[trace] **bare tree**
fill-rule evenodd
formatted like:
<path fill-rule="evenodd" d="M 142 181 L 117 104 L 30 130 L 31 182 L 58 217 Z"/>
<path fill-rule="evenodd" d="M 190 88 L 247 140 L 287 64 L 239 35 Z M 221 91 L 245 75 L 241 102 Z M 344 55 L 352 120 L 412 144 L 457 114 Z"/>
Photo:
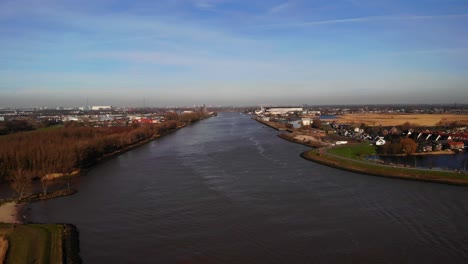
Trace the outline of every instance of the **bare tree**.
<path fill-rule="evenodd" d="M 26 192 L 28 191 L 31 185 L 31 179 L 29 176 L 28 172 L 20 168 L 17 169 L 12 172 L 12 180 L 11 187 L 16 191 L 19 196 L 18 200 L 21 200 Z"/>
<path fill-rule="evenodd" d="M 320 119 L 318 118 L 314 118 L 312 123 L 311 126 L 312 128 L 321 129 L 322 123 Z"/>
<path fill-rule="evenodd" d="M 417 148 L 417 144 L 413 139 L 409 138 L 404 138 L 400 140 L 400 142 L 402 146 L 402 148 L 406 154 L 412 154 L 416 152 Z"/>

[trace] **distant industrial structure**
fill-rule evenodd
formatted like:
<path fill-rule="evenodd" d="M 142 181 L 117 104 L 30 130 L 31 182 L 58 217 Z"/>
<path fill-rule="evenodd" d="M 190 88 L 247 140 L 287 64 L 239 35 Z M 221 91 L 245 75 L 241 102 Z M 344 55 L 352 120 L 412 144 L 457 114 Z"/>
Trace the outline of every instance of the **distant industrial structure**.
<path fill-rule="evenodd" d="M 262 105 L 260 110 L 256 110 L 255 113 L 258 115 L 267 115 L 265 114 L 272 115 L 283 115 L 288 113 L 301 112 L 303 111 L 303 107 L 264 107 Z"/>
<path fill-rule="evenodd" d="M 112 106 L 91 106 L 91 110 L 93 111 L 106 110 L 112 110 Z"/>
<path fill-rule="evenodd" d="M 109 110 L 113 110 L 113 107 L 111 106 L 82 106 L 77 109 L 80 111 L 84 111 L 82 112 L 89 111 L 96 111 Z"/>

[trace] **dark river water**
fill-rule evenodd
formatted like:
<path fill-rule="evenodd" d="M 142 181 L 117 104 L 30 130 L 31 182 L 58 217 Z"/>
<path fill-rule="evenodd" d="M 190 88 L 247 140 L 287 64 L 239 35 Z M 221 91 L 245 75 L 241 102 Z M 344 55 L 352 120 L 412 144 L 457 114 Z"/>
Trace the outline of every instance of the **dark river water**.
<path fill-rule="evenodd" d="M 459 170 L 462 172 L 468 172 L 466 171 L 468 164 L 468 152 L 462 152 L 455 154 L 430 155 L 412 156 L 381 156 L 383 157 L 373 156 L 369 159 L 380 159 L 386 163 L 401 164 L 413 167 L 429 169 L 448 170 Z"/>
<path fill-rule="evenodd" d="M 80 232 L 81 255 L 85 263 L 468 263 L 468 188 L 438 184 L 375 177 L 345 172 L 304 160 L 298 156 L 306 147 L 285 141 L 277 137 L 278 132 L 255 122 L 245 115 L 225 113 L 198 123 L 101 164 L 73 184 L 80 191 L 73 196 L 31 204 L 30 217 L 37 222 L 63 222 L 76 224 Z"/>

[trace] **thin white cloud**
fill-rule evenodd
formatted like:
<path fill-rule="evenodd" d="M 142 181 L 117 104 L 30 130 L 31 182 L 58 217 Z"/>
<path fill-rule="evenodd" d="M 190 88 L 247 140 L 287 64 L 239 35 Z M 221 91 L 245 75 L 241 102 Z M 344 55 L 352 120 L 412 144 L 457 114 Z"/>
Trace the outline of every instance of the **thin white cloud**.
<path fill-rule="evenodd" d="M 195 4 L 196 7 L 203 9 L 208 9 L 213 7 L 215 5 L 208 1 L 196 1 Z"/>
<path fill-rule="evenodd" d="M 357 0 L 347 0 L 345 1 L 351 4 L 356 6 L 360 6 L 363 5 L 361 1 Z"/>
<path fill-rule="evenodd" d="M 468 14 L 448 14 L 444 15 L 422 15 L 404 16 L 399 18 L 406 19 L 413 19 L 417 20 L 432 19 L 449 19 L 464 18 L 468 18 Z"/>
<path fill-rule="evenodd" d="M 270 14 L 274 14 L 282 12 L 282 11 L 286 10 L 292 6 L 291 1 L 287 1 L 285 2 L 275 6 L 270 9 L 269 9 L 268 13 Z"/>
<path fill-rule="evenodd" d="M 468 14 L 450 14 L 446 15 L 417 15 L 395 16 L 373 16 L 361 17 L 338 19 L 320 20 L 307 22 L 289 23 L 270 24 L 257 26 L 260 28 L 278 28 L 285 27 L 283 28 L 294 27 L 301 27 L 314 26 L 334 24 L 359 23 L 372 22 L 378 21 L 407 20 L 421 20 L 444 19 L 449 19 L 468 18 Z"/>
<path fill-rule="evenodd" d="M 83 54 L 79 56 L 83 58 L 104 59 L 108 59 L 126 61 L 139 64 L 149 64 L 162 65 L 185 66 L 195 68 L 199 70 L 210 69 L 230 69 L 239 70 L 243 69 L 270 70 L 279 70 L 280 67 L 275 63 L 256 60 L 234 59 L 215 56 L 203 56 L 195 54 L 178 54 L 163 52 L 121 51 L 114 51 L 110 52 L 98 52 Z"/>
<path fill-rule="evenodd" d="M 464 55 L 468 54 L 468 48 L 442 48 L 438 49 L 431 49 L 419 50 L 415 51 L 416 53 L 423 54 L 466 54 Z"/>
<path fill-rule="evenodd" d="M 96 52 L 92 53 L 84 54 L 80 57 L 86 58 L 99 59 L 106 59 L 119 60 L 126 61 L 134 63 L 146 63 L 164 65 L 170 65 L 187 66 L 196 64 L 201 60 L 186 56 L 175 54 L 166 53 L 160 52 L 134 52 L 136 51 L 126 52 L 113 51 L 111 52 Z"/>
<path fill-rule="evenodd" d="M 193 0 L 193 2 L 194 6 L 200 9 L 211 9 L 215 7 L 223 0 Z"/>
<path fill-rule="evenodd" d="M 468 48 L 438 48 L 436 49 L 426 49 L 408 50 L 396 51 L 392 52 L 380 53 L 382 55 L 388 55 L 392 56 L 397 55 L 416 55 L 420 54 L 425 55 L 468 55 Z"/>

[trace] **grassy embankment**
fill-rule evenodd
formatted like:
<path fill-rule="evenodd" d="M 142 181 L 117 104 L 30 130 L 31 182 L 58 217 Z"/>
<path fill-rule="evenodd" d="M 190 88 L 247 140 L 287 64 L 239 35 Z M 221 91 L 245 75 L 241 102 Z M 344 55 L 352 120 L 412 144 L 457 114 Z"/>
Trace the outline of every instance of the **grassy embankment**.
<path fill-rule="evenodd" d="M 454 172 L 433 170 L 418 169 L 377 164 L 365 160 L 364 158 L 369 155 L 375 154 L 375 150 L 373 146 L 362 142 L 361 144 L 347 145 L 326 149 L 318 149 L 307 151 L 301 154 L 303 158 L 325 165 L 353 172 L 379 176 L 415 180 L 461 185 L 468 185 L 468 175 Z"/>
<path fill-rule="evenodd" d="M 272 128 L 280 131 L 284 131 L 288 129 L 287 128 L 285 124 L 279 122 L 273 121 L 265 121 L 259 118 L 251 118 L 253 119 L 260 123 L 261 123 Z"/>
<path fill-rule="evenodd" d="M 57 224 L 31 224 L 27 225 L 15 224 L 17 225 L 0 223 L 0 235 L 5 238 L 0 243 L 0 256 L 3 247 L 7 248 L 5 263 L 63 263 L 63 242 L 64 226 Z"/>

